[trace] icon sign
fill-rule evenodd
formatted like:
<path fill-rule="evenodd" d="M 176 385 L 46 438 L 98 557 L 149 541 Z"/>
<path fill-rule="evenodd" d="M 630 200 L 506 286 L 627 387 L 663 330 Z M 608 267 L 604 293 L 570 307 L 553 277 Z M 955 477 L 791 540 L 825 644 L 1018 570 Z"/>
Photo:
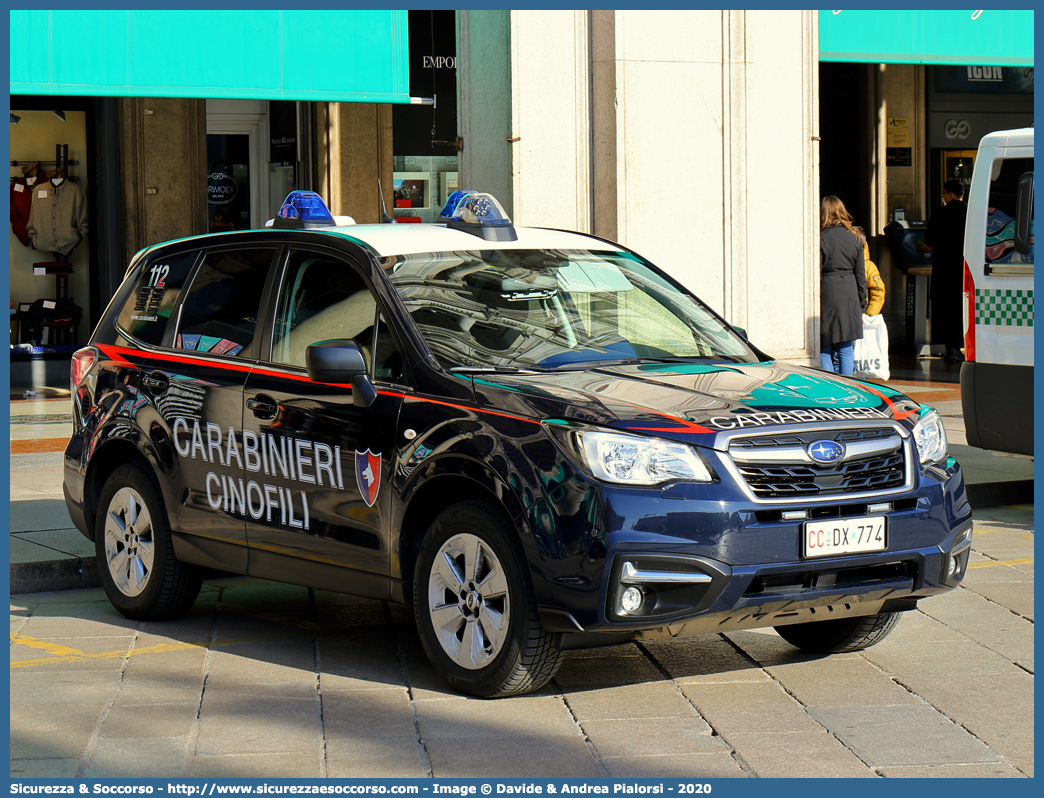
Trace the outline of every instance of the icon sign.
<path fill-rule="evenodd" d="M 952 139 L 965 139 L 969 137 L 971 131 L 969 122 L 965 120 L 959 120 L 951 119 L 946 122 L 944 131 L 947 138 Z"/>

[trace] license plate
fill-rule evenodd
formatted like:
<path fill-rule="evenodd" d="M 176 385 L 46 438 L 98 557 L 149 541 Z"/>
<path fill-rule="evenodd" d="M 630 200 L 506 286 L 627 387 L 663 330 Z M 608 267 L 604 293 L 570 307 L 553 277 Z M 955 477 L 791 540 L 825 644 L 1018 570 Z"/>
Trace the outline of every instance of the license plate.
<path fill-rule="evenodd" d="M 882 551 L 886 548 L 885 516 L 848 519 L 834 519 L 822 522 L 805 522 L 802 549 L 803 556 L 809 558 L 841 555 L 845 554 Z"/>

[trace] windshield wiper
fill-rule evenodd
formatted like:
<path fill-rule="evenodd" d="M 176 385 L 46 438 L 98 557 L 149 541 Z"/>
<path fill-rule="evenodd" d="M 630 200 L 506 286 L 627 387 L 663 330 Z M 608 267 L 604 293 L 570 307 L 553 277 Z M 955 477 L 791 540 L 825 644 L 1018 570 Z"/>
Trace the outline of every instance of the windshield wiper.
<path fill-rule="evenodd" d="M 650 364 L 695 364 L 699 363 L 710 364 L 739 362 L 734 358 L 722 355 L 693 355 L 685 356 L 638 357 L 611 359 L 593 359 L 564 363 L 559 365 L 556 370 L 564 371 L 596 369 L 604 367 Z"/>
<path fill-rule="evenodd" d="M 558 370 L 568 370 L 576 365 L 582 369 L 595 368 L 606 366 L 635 365 L 649 363 L 689 363 L 703 358 L 697 355 L 690 357 L 633 357 L 610 359 L 591 359 L 566 362 L 558 366 Z"/>
<path fill-rule="evenodd" d="M 548 369 L 537 367 L 492 366 L 458 366 L 449 369 L 450 373 L 495 373 L 510 374 L 548 372 Z"/>

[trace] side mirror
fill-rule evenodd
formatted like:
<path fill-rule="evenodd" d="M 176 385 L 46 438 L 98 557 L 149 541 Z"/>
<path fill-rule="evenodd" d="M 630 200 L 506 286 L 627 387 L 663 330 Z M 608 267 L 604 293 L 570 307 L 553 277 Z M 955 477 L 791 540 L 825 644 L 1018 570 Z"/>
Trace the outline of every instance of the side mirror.
<path fill-rule="evenodd" d="M 1028 254 L 1032 245 L 1033 227 L 1033 206 L 1034 184 L 1033 172 L 1026 172 L 1021 177 L 1018 184 L 1017 193 L 1015 241 L 1015 249 L 1022 254 Z"/>
<path fill-rule="evenodd" d="M 748 335 L 745 329 L 737 326 L 731 326 L 731 328 L 745 343 L 749 343 Z"/>
<path fill-rule="evenodd" d="M 376 399 L 376 391 L 368 376 L 365 360 L 357 343 L 350 339 L 336 339 L 316 343 L 306 348 L 306 367 L 310 379 L 319 383 L 352 384 L 353 404 L 358 407 L 369 407 Z"/>

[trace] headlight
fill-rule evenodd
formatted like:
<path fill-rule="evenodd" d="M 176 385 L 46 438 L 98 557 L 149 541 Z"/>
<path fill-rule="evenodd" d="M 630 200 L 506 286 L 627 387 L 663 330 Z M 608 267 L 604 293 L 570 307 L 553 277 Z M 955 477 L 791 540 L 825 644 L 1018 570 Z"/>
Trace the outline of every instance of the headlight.
<path fill-rule="evenodd" d="M 942 460 L 947 457 L 948 450 L 946 434 L 941 417 L 935 409 L 930 409 L 921 418 L 913 430 L 913 434 L 921 464 Z"/>
<path fill-rule="evenodd" d="M 578 433 L 581 450 L 588 466 L 595 477 L 608 482 L 635 485 L 651 485 L 671 481 L 712 482 L 712 474 L 700 455 L 690 446 L 666 440 L 605 431 L 584 430 Z"/>

